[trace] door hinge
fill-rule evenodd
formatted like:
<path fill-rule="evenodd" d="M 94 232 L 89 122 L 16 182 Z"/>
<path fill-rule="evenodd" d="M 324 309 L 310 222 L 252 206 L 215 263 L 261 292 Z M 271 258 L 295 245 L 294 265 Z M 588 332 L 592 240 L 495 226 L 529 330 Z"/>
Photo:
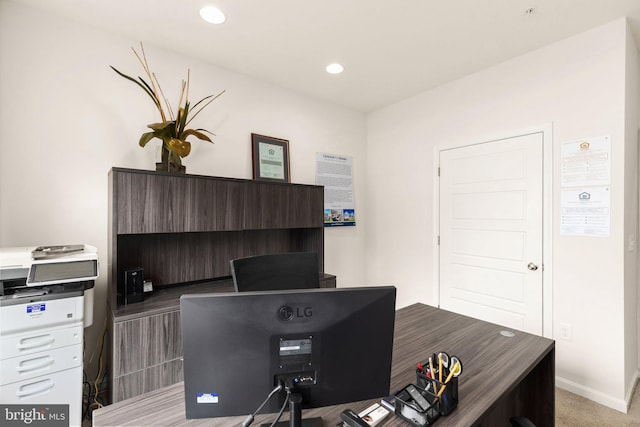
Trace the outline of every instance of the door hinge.
<path fill-rule="evenodd" d="M 440 236 L 437 236 L 437 245 L 440 245 Z"/>
<path fill-rule="evenodd" d="M 440 176 L 440 167 L 438 167 L 437 174 L 439 178 Z"/>

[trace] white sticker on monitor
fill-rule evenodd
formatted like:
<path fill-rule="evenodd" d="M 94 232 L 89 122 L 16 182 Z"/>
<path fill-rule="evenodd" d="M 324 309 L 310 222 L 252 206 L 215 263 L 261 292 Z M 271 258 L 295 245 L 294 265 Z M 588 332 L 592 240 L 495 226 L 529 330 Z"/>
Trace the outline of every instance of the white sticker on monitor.
<path fill-rule="evenodd" d="M 218 396 L 217 394 L 209 393 L 198 393 L 196 396 L 197 400 L 197 403 L 206 403 L 204 404 L 211 403 L 218 403 Z"/>

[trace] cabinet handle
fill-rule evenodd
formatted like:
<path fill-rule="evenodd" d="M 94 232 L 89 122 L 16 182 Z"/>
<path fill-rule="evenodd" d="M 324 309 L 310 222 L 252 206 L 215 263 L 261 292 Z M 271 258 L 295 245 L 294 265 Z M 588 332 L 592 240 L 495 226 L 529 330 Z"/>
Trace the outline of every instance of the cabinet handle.
<path fill-rule="evenodd" d="M 34 341 L 29 341 L 23 344 L 19 344 L 15 347 L 19 350 L 28 350 L 40 347 L 46 346 L 55 342 L 55 338 L 49 335 L 46 335 L 39 337 L 27 338 L 27 340 L 33 340 L 37 338 L 40 338 L 40 340 Z"/>
<path fill-rule="evenodd" d="M 49 379 L 42 381 L 43 385 L 33 389 L 22 391 L 17 391 L 16 396 L 21 398 L 26 397 L 33 395 L 46 393 L 47 392 L 54 387 L 54 382 Z M 26 386 L 21 387 L 24 388 L 30 385 L 39 384 L 37 383 L 33 383 Z"/>
<path fill-rule="evenodd" d="M 23 361 L 17 369 L 17 372 L 22 373 L 43 368 L 51 365 L 54 363 L 54 359 L 49 356 L 35 358 L 34 359 Z M 29 366 L 29 362 L 37 362 L 30 364 Z"/>

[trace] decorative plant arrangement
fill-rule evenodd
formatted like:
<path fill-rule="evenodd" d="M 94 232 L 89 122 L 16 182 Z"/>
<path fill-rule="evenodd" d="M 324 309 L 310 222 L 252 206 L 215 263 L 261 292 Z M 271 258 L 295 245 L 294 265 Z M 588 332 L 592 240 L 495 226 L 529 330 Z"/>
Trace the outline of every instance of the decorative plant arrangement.
<path fill-rule="evenodd" d="M 156 75 L 150 70 L 142 43 L 140 43 L 141 55 L 132 47 L 133 51 L 145 72 L 148 82 L 139 75 L 137 80 L 121 72 L 114 67 L 110 66 L 116 73 L 124 78 L 133 82 L 143 89 L 153 101 L 161 116 L 161 122 L 147 125 L 152 131 L 141 134 L 139 142 L 140 147 L 145 147 L 149 141 L 155 138 L 162 140 L 161 163 L 156 164 L 156 170 L 170 172 L 185 172 L 185 168 L 182 164 L 182 158 L 188 156 L 191 150 L 191 143 L 186 139 L 192 136 L 201 140 L 213 143 L 212 139 L 206 134 L 215 135 L 206 129 L 196 128 L 187 128 L 191 121 L 210 104 L 224 93 L 224 90 L 216 95 L 209 95 L 201 99 L 192 106 L 189 100 L 190 69 L 187 73 L 187 80 L 182 82 L 181 94 L 176 115 L 172 109 L 162 90 Z"/>

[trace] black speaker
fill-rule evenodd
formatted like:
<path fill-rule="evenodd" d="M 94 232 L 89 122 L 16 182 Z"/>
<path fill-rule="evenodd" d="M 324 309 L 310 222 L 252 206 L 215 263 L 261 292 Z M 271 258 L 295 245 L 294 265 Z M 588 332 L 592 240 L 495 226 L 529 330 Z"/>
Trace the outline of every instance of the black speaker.
<path fill-rule="evenodd" d="M 144 270 L 140 268 L 125 270 L 124 285 L 124 304 L 128 304 L 143 301 L 144 297 L 144 289 L 143 285 L 144 281 Z"/>

